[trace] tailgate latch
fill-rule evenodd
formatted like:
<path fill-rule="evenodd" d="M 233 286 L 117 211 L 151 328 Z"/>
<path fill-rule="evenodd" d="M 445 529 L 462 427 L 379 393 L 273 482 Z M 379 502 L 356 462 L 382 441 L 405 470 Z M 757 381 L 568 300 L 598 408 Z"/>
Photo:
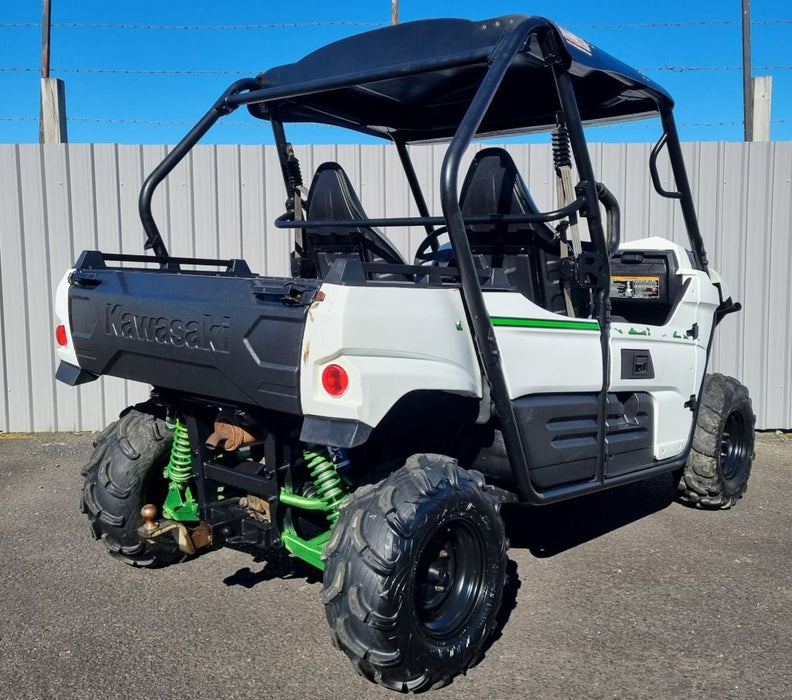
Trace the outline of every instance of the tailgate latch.
<path fill-rule="evenodd" d="M 324 298 L 324 294 L 313 287 L 305 286 L 290 282 L 283 285 L 254 285 L 252 291 L 255 296 L 260 297 L 273 296 L 286 305 L 297 306 L 307 306 L 315 301 L 319 301 Z"/>

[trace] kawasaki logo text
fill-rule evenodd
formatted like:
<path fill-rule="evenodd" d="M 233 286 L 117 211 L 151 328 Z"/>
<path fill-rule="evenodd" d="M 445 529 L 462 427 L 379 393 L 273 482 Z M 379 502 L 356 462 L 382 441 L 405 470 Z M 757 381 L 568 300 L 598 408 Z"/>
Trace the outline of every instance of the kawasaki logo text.
<path fill-rule="evenodd" d="M 133 314 L 126 311 L 121 304 L 106 304 L 106 335 L 139 341 L 220 353 L 228 353 L 228 336 L 230 325 L 230 317 L 226 316 L 219 317 L 204 313 L 199 320 L 171 318 Z"/>

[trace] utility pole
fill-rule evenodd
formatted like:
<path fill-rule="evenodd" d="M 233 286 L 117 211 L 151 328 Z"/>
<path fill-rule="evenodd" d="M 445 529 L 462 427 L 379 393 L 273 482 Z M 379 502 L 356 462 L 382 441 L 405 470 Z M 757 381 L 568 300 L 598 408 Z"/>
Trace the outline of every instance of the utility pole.
<path fill-rule="evenodd" d="M 772 95 L 772 75 L 758 76 L 752 79 L 752 112 L 751 135 L 752 141 L 761 142 L 765 142 L 770 141 L 771 107 Z"/>
<path fill-rule="evenodd" d="M 399 23 L 399 0 L 391 0 L 391 24 L 395 25 Z"/>
<path fill-rule="evenodd" d="M 65 100 L 65 86 L 62 80 L 50 78 L 50 48 L 51 26 L 51 0 L 43 0 L 42 21 L 41 79 L 40 84 L 40 118 L 39 143 L 67 143 Z"/>
<path fill-rule="evenodd" d="M 750 0 L 742 0 L 742 57 L 744 120 L 744 141 L 770 141 L 771 108 L 772 94 L 772 76 L 758 76 L 754 78 L 752 74 L 751 43 L 751 27 Z"/>
<path fill-rule="evenodd" d="M 751 37 L 750 0 L 742 0 L 742 63 L 743 85 L 744 127 L 744 139 L 747 143 L 753 140 L 753 115 L 752 92 Z"/>
<path fill-rule="evenodd" d="M 50 49 L 51 27 L 51 4 L 50 0 L 44 0 L 42 14 L 42 41 L 41 64 L 41 78 L 46 79 L 50 77 Z"/>

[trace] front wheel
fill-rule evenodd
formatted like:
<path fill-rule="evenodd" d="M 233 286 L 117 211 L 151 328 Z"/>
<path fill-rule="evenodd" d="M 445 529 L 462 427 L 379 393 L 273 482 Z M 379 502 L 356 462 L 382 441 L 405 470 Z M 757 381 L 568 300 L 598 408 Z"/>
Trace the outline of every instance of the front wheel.
<path fill-rule="evenodd" d="M 706 509 L 727 509 L 736 503 L 745 493 L 754 455 L 754 430 L 755 418 L 747 388 L 733 378 L 720 374 L 712 374 L 705 377 L 692 448 L 678 484 L 678 499 L 684 503 Z"/>
<path fill-rule="evenodd" d="M 437 455 L 415 455 L 403 467 L 375 485 L 362 488 L 347 500 L 324 554 L 326 564 L 322 596 L 334 644 L 345 652 L 363 676 L 393 690 L 414 692 L 445 685 L 481 658 L 484 644 L 494 628 L 505 582 L 506 540 L 497 497 L 486 489 L 479 473 L 462 470 L 453 459 Z"/>

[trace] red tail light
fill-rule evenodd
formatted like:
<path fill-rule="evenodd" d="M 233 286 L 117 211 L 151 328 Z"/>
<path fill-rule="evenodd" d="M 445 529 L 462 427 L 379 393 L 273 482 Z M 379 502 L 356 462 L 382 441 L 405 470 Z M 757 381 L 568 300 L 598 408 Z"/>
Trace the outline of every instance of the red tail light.
<path fill-rule="evenodd" d="M 65 327 L 62 323 L 56 327 L 55 333 L 55 337 L 57 342 L 59 346 L 64 347 L 68 345 L 68 339 Z"/>
<path fill-rule="evenodd" d="M 322 384 L 326 392 L 333 396 L 339 396 L 345 393 L 348 387 L 349 380 L 347 372 L 340 366 L 336 364 L 331 364 L 324 368 L 322 375 Z"/>

